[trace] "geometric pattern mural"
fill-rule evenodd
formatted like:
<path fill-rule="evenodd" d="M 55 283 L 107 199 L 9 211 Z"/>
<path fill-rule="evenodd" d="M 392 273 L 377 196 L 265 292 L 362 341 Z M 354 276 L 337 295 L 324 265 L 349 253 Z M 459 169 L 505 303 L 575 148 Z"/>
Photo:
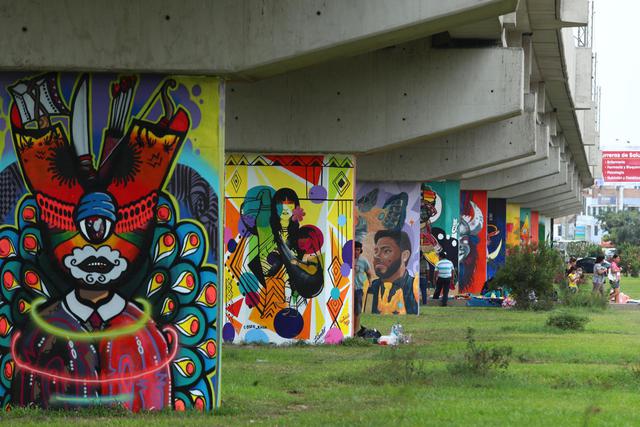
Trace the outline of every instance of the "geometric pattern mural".
<path fill-rule="evenodd" d="M 285 155 L 229 154 L 226 158 L 224 254 L 225 270 L 225 315 L 222 338 L 227 342 L 246 342 L 283 343 L 299 340 L 314 343 L 335 343 L 352 334 L 353 290 L 352 286 L 354 183 L 354 161 L 351 155 Z"/>

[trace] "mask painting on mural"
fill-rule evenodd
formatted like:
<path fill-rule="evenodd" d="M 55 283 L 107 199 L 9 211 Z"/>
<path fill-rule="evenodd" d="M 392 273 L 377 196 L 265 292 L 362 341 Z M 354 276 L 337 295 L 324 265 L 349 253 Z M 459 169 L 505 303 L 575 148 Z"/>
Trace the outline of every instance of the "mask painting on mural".
<path fill-rule="evenodd" d="M 217 95 L 217 79 L 124 77 L 49 73 L 22 78 L 9 84 L 10 119 L 15 158 L 0 174 L 3 185 L 16 189 L 2 207 L 3 219 L 15 217 L 15 224 L 0 228 L 0 266 L 4 285 L 0 297 L 0 354 L 4 354 L 0 396 L 4 405 L 30 405 L 66 407 L 118 404 L 135 411 L 170 407 L 210 409 L 217 405 L 217 285 L 217 207 L 207 202 L 194 209 L 192 192 L 183 190 L 191 186 L 215 198 L 218 190 L 207 178 L 218 170 L 219 152 L 196 167 L 179 164 L 179 159 L 199 156 L 183 147 L 195 127 L 207 128 L 215 148 L 218 136 L 216 119 L 208 123 L 191 96 L 204 89 Z"/>

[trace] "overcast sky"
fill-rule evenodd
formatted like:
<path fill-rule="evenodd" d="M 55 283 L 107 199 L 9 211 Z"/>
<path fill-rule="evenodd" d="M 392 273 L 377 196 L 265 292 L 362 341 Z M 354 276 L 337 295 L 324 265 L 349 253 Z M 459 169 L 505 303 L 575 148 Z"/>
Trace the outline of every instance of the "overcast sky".
<path fill-rule="evenodd" d="M 638 82 L 640 75 L 640 51 L 637 47 L 637 42 L 640 37 L 640 25 L 638 21 L 640 14 L 640 0 L 595 0 L 594 37 L 594 49 L 597 54 L 598 67 L 597 72 L 598 83 L 602 89 L 601 116 L 601 145 L 602 149 L 626 146 L 640 147 L 640 109 L 638 101 L 640 97 L 640 86 Z"/>

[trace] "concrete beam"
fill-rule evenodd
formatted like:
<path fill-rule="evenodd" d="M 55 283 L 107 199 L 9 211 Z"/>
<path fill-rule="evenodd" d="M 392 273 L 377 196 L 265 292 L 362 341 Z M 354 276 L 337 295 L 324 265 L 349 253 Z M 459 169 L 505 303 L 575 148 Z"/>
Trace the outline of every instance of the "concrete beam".
<path fill-rule="evenodd" d="M 548 176 L 543 178 L 535 179 L 525 183 L 517 184 L 502 188 L 501 189 L 489 192 L 489 197 L 494 198 L 501 198 L 514 199 L 526 194 L 534 193 L 562 186 L 571 180 L 568 170 L 568 166 L 567 162 L 561 162 L 561 169 L 560 174 Z"/>
<path fill-rule="evenodd" d="M 568 200 L 582 200 L 581 189 L 580 185 L 575 185 L 580 182 L 576 179 L 573 180 L 574 185 L 575 186 L 568 191 L 551 196 L 524 204 L 523 206 L 542 211 L 546 210 L 550 210 L 550 207 L 555 206 L 559 204 L 564 204 Z"/>
<path fill-rule="evenodd" d="M 469 179 L 463 179 L 461 182 L 461 189 L 466 190 L 496 190 L 508 186 L 527 182 L 533 180 L 560 173 L 561 166 L 560 153 L 559 147 L 549 147 L 549 157 L 545 159 L 506 169 L 501 171 L 483 175 Z"/>
<path fill-rule="evenodd" d="M 463 173 L 504 161 L 530 155 L 535 151 L 534 137 L 521 140 L 521 135 L 529 135 L 535 132 L 535 113 L 526 113 L 518 117 L 441 137 L 428 141 L 393 150 L 358 156 L 357 161 L 357 180 L 384 180 L 407 181 L 443 179 L 458 179 Z"/>
<path fill-rule="evenodd" d="M 304 152 L 365 153 L 419 141 L 521 114 L 523 107 L 523 50 L 510 48 L 431 50 L 422 42 L 410 46 L 384 50 L 287 74 L 259 82 L 230 84 L 227 91 L 225 140 L 228 151 L 245 152 Z"/>
<path fill-rule="evenodd" d="M 575 197 L 571 197 L 567 198 L 563 201 L 555 203 L 551 203 L 540 207 L 537 209 L 541 212 L 549 212 L 562 210 L 569 207 L 579 204 L 581 205 L 581 201 Z"/>
<path fill-rule="evenodd" d="M 495 165 L 465 173 L 461 178 L 466 179 L 476 178 L 483 175 L 500 172 L 509 169 L 547 159 L 549 155 L 549 143 L 552 142 L 551 134 L 552 128 L 548 124 L 536 119 L 536 133 L 533 135 L 522 135 L 522 138 L 535 138 L 536 149 L 534 154 L 513 160 L 508 161 L 506 160 Z M 538 107 L 540 96 L 545 91 L 537 92 L 529 93 L 524 95 L 524 105 L 525 111 L 539 112 Z"/>
<path fill-rule="evenodd" d="M 0 27 L 5 33 L 0 39 L 0 69 L 37 70 L 140 71 L 170 73 L 200 73 L 257 79 L 341 57 L 350 56 L 418 39 L 456 27 L 513 12 L 518 0 L 349 0 L 185 0 L 178 2 L 167 0 L 40 0 L 20 1 L 0 0 Z"/>
<path fill-rule="evenodd" d="M 551 218 L 560 218 L 569 215 L 576 214 L 580 212 L 581 212 L 582 206 L 583 205 L 578 204 L 571 206 L 559 210 L 553 211 L 551 211 L 545 215 Z"/>
<path fill-rule="evenodd" d="M 575 190 L 570 188 L 565 190 L 565 186 L 561 186 L 551 189 L 545 196 L 540 196 L 540 193 L 536 193 L 535 197 L 540 197 L 534 200 L 530 200 L 526 202 L 519 203 L 521 206 L 529 208 L 536 208 L 549 203 L 555 203 L 560 202 L 575 194 Z"/>
<path fill-rule="evenodd" d="M 542 200 L 562 194 L 570 193 L 574 191 L 576 187 L 577 178 L 575 174 L 569 174 L 567 182 L 561 185 L 552 187 L 539 191 L 529 193 L 518 196 L 511 199 L 512 203 L 518 203 L 524 205 L 534 204 Z"/>

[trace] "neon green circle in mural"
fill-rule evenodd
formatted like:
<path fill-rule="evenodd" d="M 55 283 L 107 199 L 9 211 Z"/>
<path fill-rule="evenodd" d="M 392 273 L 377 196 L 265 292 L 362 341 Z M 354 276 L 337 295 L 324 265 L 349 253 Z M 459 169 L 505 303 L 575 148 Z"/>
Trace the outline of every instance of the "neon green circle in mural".
<path fill-rule="evenodd" d="M 134 323 L 119 328 L 115 328 L 101 331 L 84 331 L 82 332 L 66 330 L 48 323 L 41 317 L 36 309 L 47 301 L 43 298 L 37 298 L 32 302 L 32 306 L 30 312 L 31 318 L 38 327 L 43 331 L 52 335 L 76 341 L 92 341 L 105 338 L 114 338 L 122 336 L 131 335 L 144 328 L 146 324 L 151 318 L 151 314 L 152 310 L 151 306 L 147 300 L 140 298 L 134 300 L 143 306 L 143 316 Z"/>

